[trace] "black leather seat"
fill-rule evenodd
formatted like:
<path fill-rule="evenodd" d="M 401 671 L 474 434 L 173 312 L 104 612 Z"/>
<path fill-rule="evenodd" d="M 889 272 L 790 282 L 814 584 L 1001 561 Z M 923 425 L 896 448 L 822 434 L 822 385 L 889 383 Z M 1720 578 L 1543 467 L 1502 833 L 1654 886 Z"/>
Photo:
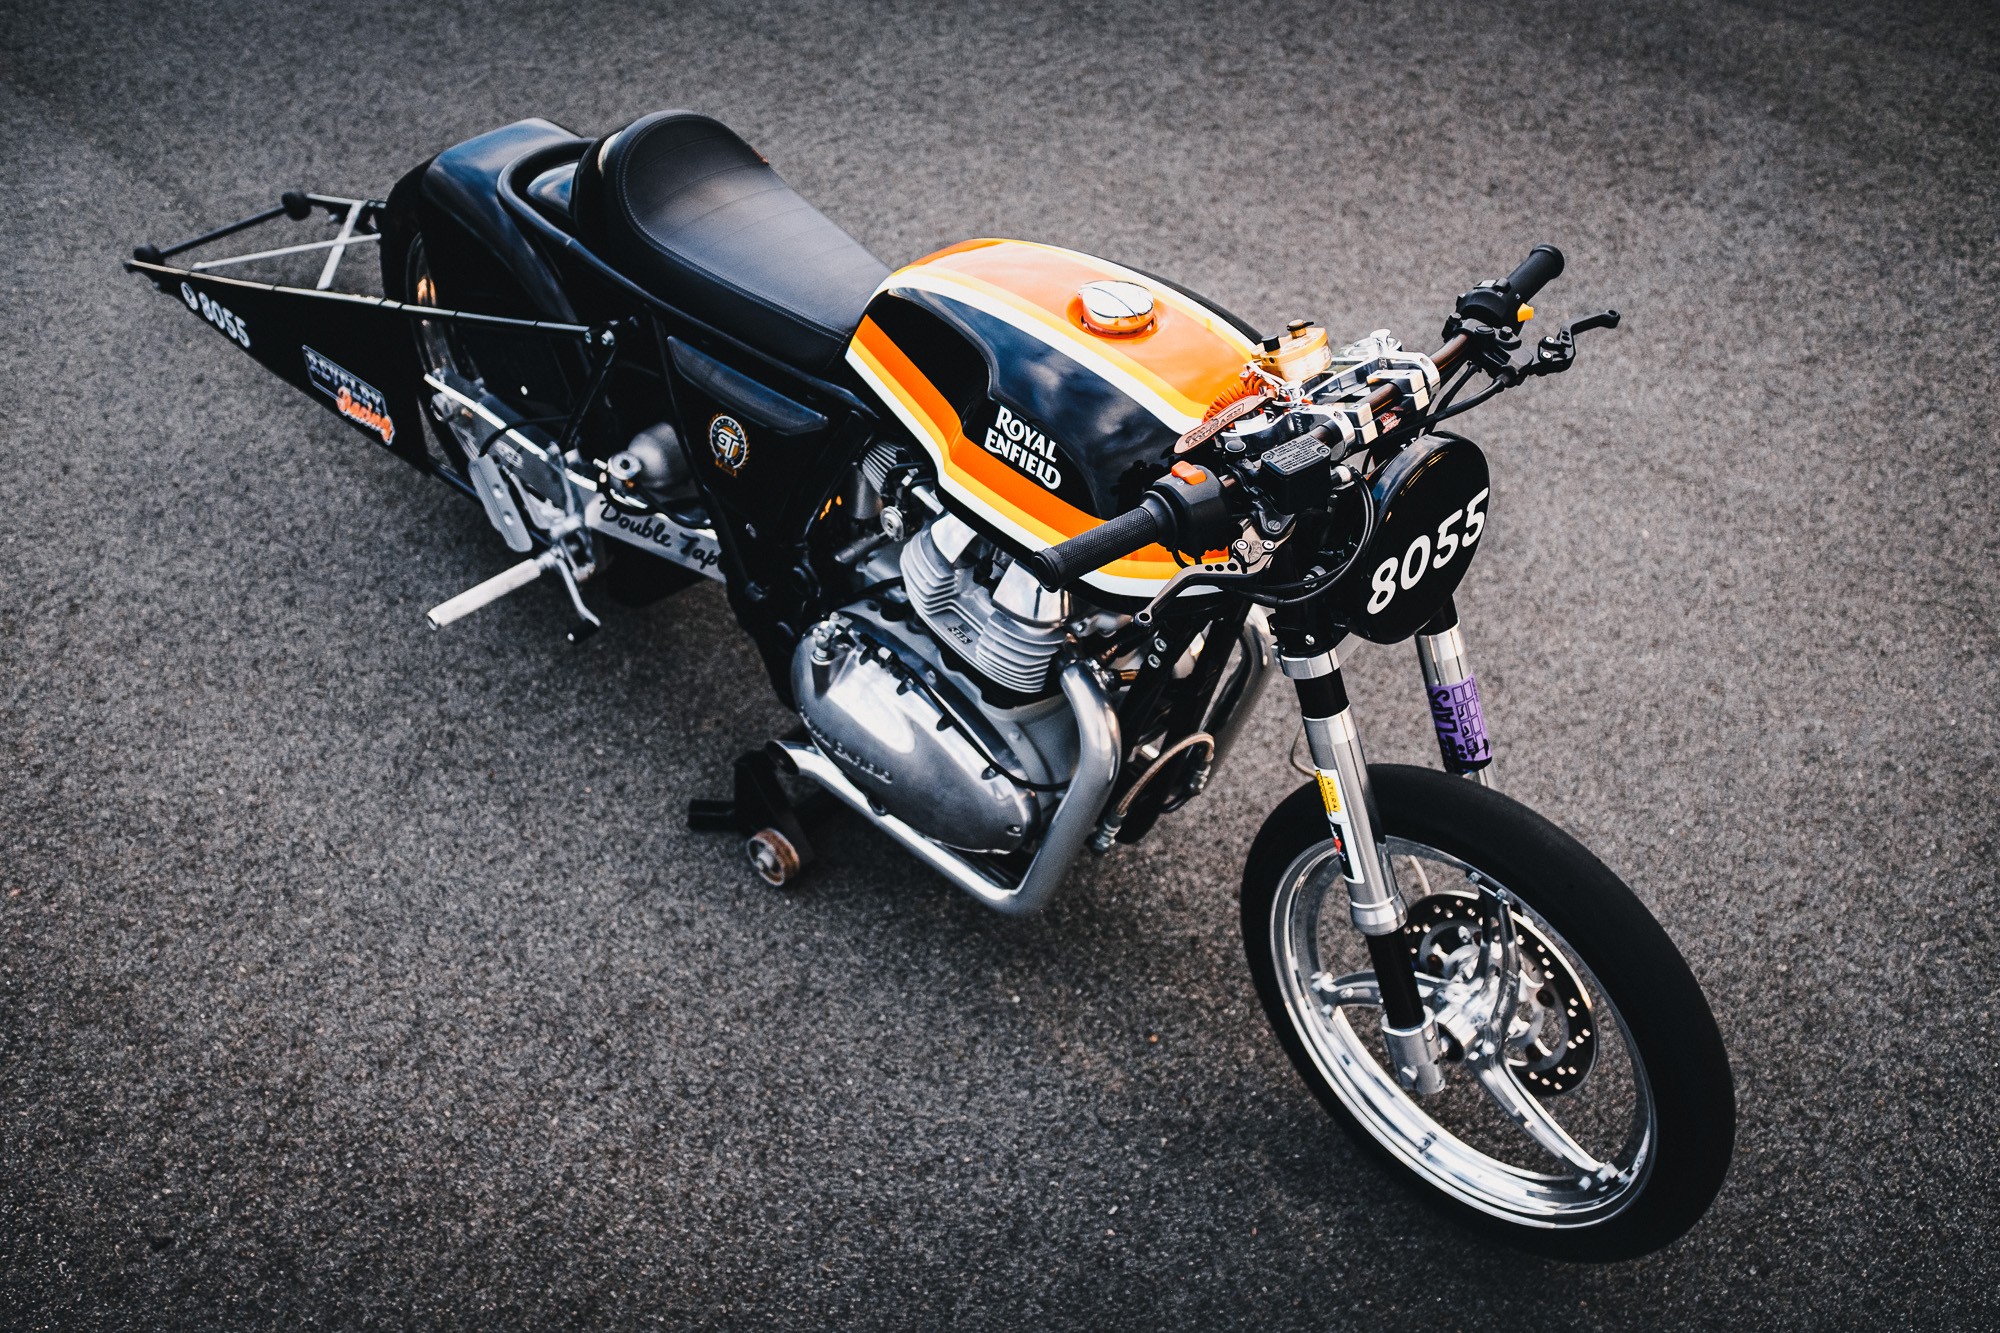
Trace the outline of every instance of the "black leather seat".
<path fill-rule="evenodd" d="M 593 145 L 577 166 L 570 199 L 578 238 L 621 272 L 665 301 L 783 360 L 817 374 L 841 357 L 886 266 L 785 184 L 755 150 L 719 122 L 689 111 L 669 111 L 646 116 Z"/>

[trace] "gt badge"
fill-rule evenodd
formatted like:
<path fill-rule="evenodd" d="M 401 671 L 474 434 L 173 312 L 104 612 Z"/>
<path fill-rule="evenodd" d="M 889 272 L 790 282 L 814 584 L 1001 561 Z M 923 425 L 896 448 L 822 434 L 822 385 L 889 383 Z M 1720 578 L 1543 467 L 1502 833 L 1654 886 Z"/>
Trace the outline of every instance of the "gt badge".
<path fill-rule="evenodd" d="M 718 415 L 711 420 L 708 433 L 711 453 L 718 467 L 733 476 L 746 465 L 749 452 L 749 443 L 746 431 L 736 419 L 727 415 Z"/>
<path fill-rule="evenodd" d="M 393 444 L 395 429 L 385 396 L 377 389 L 310 347 L 303 347 L 303 352 L 309 379 L 313 386 L 333 400 L 335 410 L 343 417 L 380 438 L 385 446 Z"/>

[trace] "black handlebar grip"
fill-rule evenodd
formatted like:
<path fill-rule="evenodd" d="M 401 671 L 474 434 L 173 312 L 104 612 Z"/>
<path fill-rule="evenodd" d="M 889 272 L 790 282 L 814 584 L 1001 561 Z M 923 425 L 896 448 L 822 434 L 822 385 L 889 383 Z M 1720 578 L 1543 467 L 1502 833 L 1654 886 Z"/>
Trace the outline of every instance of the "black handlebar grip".
<path fill-rule="evenodd" d="M 1538 244 L 1506 280 L 1506 285 L 1521 301 L 1529 301 L 1549 282 L 1560 276 L 1564 269 L 1565 261 L 1562 252 L 1552 244 Z"/>
<path fill-rule="evenodd" d="M 1141 501 L 1141 507 L 1123 513 L 1071 539 L 1023 557 L 1023 563 L 1045 587 L 1058 590 L 1086 574 L 1157 542 L 1164 543 L 1172 537 L 1173 522 L 1165 503 L 1150 494 Z"/>

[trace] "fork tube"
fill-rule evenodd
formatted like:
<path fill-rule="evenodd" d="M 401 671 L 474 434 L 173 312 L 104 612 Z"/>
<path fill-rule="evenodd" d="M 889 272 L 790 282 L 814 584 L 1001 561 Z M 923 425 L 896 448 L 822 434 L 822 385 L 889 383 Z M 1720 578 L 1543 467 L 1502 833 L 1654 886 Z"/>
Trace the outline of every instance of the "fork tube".
<path fill-rule="evenodd" d="M 1443 764 L 1449 772 L 1470 778 L 1488 788 L 1493 787 L 1492 752 L 1478 688 L 1453 600 L 1448 601 L 1414 638 Z"/>
<path fill-rule="evenodd" d="M 1406 923 L 1406 909 L 1376 845 L 1374 798 L 1367 780 L 1365 759 L 1335 652 L 1327 650 L 1308 657 L 1282 656 L 1282 671 L 1292 679 L 1301 704 L 1307 741 L 1350 900 L 1350 912 L 1357 930 L 1370 937 L 1394 935 Z"/>
<path fill-rule="evenodd" d="M 1398 1080 L 1407 1088 L 1429 1094 L 1443 1085 L 1436 1063 L 1437 1042 L 1434 1021 L 1422 999 L 1400 933 L 1408 914 L 1377 836 L 1378 817 L 1359 734 L 1348 702 L 1336 654 L 1330 648 L 1310 655 L 1281 655 L 1281 670 L 1293 681 L 1301 705 L 1307 742 L 1349 902 L 1351 919 L 1365 939 L 1374 966 L 1382 1004 L 1384 1036 Z"/>

